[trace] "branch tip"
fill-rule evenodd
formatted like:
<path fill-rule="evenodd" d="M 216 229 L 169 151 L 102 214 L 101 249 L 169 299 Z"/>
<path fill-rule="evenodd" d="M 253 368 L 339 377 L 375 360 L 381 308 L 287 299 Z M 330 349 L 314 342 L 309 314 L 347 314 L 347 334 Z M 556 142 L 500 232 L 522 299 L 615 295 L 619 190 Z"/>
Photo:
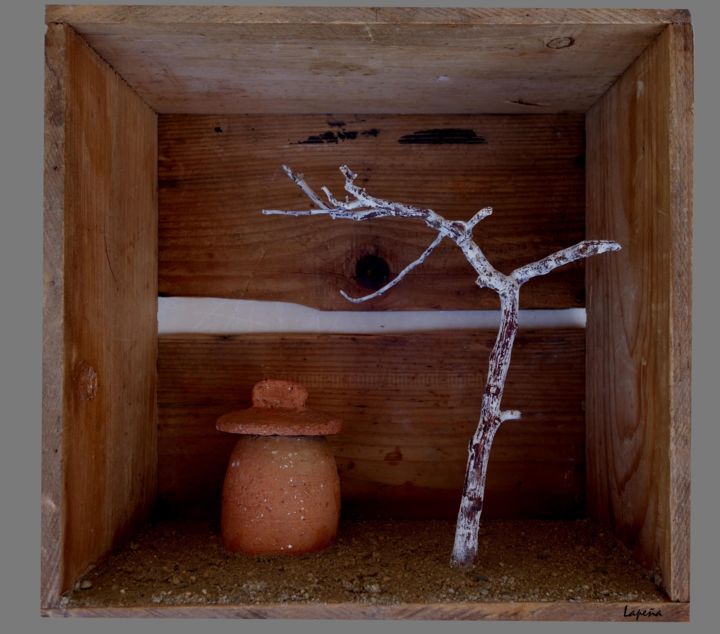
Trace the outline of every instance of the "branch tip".
<path fill-rule="evenodd" d="M 521 412 L 518 410 L 506 410 L 500 412 L 499 418 L 500 422 L 504 422 L 510 420 L 517 420 L 521 418 Z"/>
<path fill-rule="evenodd" d="M 370 296 L 357 298 L 352 297 L 345 292 L 344 290 L 340 290 L 339 293 L 344 299 L 352 303 L 360 303 L 367 300 L 366 299 Z"/>
<path fill-rule="evenodd" d="M 481 221 L 491 215 L 493 211 L 492 207 L 485 207 L 474 214 L 466 223 L 468 229 L 471 229 Z"/>
<path fill-rule="evenodd" d="M 621 246 L 617 242 L 609 240 L 585 240 L 554 253 L 540 260 L 518 268 L 513 271 L 510 276 L 519 284 L 523 284 L 529 280 L 548 273 L 569 263 L 603 253 L 620 250 Z"/>
<path fill-rule="evenodd" d="M 341 172 L 345 177 L 347 179 L 351 181 L 352 181 L 357 177 L 357 173 L 353 172 L 347 165 L 343 164 L 339 168 Z"/>
<path fill-rule="evenodd" d="M 326 186 L 321 186 L 321 190 L 325 195 L 330 203 L 335 207 L 339 207 L 340 205 L 338 201 L 337 200 Z"/>

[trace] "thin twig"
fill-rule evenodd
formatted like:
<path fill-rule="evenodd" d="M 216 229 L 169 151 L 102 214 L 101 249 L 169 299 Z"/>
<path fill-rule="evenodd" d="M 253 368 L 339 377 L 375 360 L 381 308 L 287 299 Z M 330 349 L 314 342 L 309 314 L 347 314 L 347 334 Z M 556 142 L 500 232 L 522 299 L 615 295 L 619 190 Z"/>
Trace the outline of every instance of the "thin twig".
<path fill-rule="evenodd" d="M 440 243 L 444 237 L 441 233 L 436 238 L 418 258 L 407 266 L 392 280 L 387 284 L 373 293 L 359 298 L 354 298 L 348 295 L 345 291 L 341 290 L 340 293 L 345 299 L 353 303 L 361 303 L 375 298 L 381 295 L 401 281 L 409 272 L 424 262 L 427 257 Z"/>
<path fill-rule="evenodd" d="M 307 184 L 304 179 L 302 174 L 293 172 L 287 165 L 282 165 L 283 169 L 288 176 L 307 196 L 316 206 L 322 209 L 326 209 L 327 208 L 325 204 Z"/>

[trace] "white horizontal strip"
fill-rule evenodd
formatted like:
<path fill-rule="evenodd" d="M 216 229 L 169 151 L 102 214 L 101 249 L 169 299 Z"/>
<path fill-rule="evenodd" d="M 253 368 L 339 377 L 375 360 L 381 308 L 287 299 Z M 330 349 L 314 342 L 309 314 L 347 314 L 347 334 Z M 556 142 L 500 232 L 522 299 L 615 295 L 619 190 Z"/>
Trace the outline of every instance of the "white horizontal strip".
<path fill-rule="evenodd" d="M 392 333 L 422 330 L 498 328 L 500 311 L 488 310 L 435 311 L 323 311 L 292 303 L 211 298 L 161 297 L 158 306 L 158 322 L 159 334 L 187 333 L 232 334 L 277 332 L 372 333 Z M 585 309 L 564 309 L 560 310 L 520 310 L 519 322 L 520 328 L 534 328 L 585 327 L 586 317 Z"/>

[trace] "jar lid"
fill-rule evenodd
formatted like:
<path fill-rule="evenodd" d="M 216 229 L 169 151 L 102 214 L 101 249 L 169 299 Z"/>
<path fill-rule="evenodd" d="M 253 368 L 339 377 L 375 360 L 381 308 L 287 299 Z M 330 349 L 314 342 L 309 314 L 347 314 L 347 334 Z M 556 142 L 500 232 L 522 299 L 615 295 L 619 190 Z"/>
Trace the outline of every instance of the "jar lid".
<path fill-rule="evenodd" d="M 308 394 L 306 388 L 300 384 L 288 381 L 268 379 L 255 384 L 252 391 L 252 407 L 248 409 L 233 411 L 218 418 L 215 428 L 220 431 L 237 434 L 297 436 L 321 436 L 335 434 L 341 431 L 341 421 L 330 415 L 310 409 L 305 406 Z"/>

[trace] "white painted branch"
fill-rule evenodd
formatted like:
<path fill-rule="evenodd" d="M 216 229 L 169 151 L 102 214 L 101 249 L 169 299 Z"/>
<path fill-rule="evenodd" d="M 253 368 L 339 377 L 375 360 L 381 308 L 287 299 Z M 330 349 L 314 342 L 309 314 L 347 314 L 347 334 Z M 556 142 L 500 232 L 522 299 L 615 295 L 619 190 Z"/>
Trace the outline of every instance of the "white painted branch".
<path fill-rule="evenodd" d="M 339 207 L 340 203 L 335 198 L 330 191 L 326 186 L 324 186 L 320 188 L 326 196 L 328 200 L 333 207 Z"/>
<path fill-rule="evenodd" d="M 423 209 L 370 196 L 365 190 L 355 185 L 356 174 L 344 165 L 339 168 L 345 177 L 345 190 L 355 200 L 338 201 L 325 186 L 322 190 L 333 207 L 328 207 L 305 182 L 302 177 L 283 165 L 287 174 L 315 205 L 316 209 L 301 211 L 264 210 L 263 213 L 297 216 L 327 214 L 333 219 L 342 218 L 360 221 L 380 217 L 418 218 L 438 233 L 437 237 L 419 258 L 410 264 L 392 281 L 371 295 L 354 299 L 340 291 L 348 301 L 359 303 L 375 298 L 394 286 L 425 259 L 444 237 L 451 239 L 461 250 L 478 275 L 476 282 L 479 287 L 487 287 L 499 294 L 501 305 L 501 321 L 496 340 L 489 359 L 487 379 L 481 408 L 480 419 L 469 449 L 468 460 L 451 561 L 452 565 L 463 566 L 473 565 L 477 555 L 478 536 L 490 450 L 496 432 L 503 422 L 519 418 L 520 412 L 513 410 L 501 411 L 501 403 L 518 323 L 520 286 L 528 280 L 547 273 L 570 262 L 620 248 L 616 242 L 597 240 L 584 241 L 555 253 L 536 262 L 517 268 L 508 276 L 493 267 L 472 237 L 473 228 L 492 213 L 490 206 L 477 212 L 467 221 L 449 221 L 430 209 Z"/>
<path fill-rule="evenodd" d="M 552 254 L 540 260 L 521 267 L 513 271 L 511 276 L 521 285 L 533 278 L 544 275 L 568 263 L 606 252 L 620 250 L 621 246 L 617 242 L 601 240 L 586 240 Z"/>
<path fill-rule="evenodd" d="M 472 232 L 473 228 L 480 222 L 492 214 L 493 210 L 491 207 L 487 207 L 480 210 L 469 220 L 465 223 L 468 231 Z"/>
<path fill-rule="evenodd" d="M 517 420 L 521 418 L 521 412 L 518 410 L 506 410 L 501 412 L 499 418 L 501 423 L 510 420 Z"/>
<path fill-rule="evenodd" d="M 304 179 L 302 174 L 295 173 L 286 165 L 282 165 L 283 169 L 288 176 L 308 197 L 316 206 L 322 209 L 326 209 L 326 205 L 324 203 L 317 195 L 307 184 Z"/>
<path fill-rule="evenodd" d="M 351 297 L 341 289 L 340 293 L 345 299 L 353 303 L 361 303 L 375 298 L 381 295 L 401 281 L 409 272 L 424 262 L 427 257 L 440 243 L 444 238 L 443 234 L 439 234 L 436 238 L 421 255 L 421 256 L 407 266 L 392 280 L 387 284 L 373 293 L 362 297 L 356 298 Z"/>
<path fill-rule="evenodd" d="M 449 227 L 450 223 L 430 210 L 388 201 L 368 195 L 365 190 L 356 186 L 354 182 L 357 175 L 344 165 L 339 168 L 345 177 L 345 190 L 353 196 L 354 200 L 338 201 L 325 186 L 321 189 L 329 200 L 338 203 L 332 207 L 327 206 L 305 181 L 302 175 L 293 172 L 289 167 L 284 165 L 283 169 L 289 177 L 308 197 L 315 205 L 316 209 L 295 211 L 277 210 L 262 210 L 264 215 L 287 215 L 291 216 L 328 215 L 334 218 L 345 218 L 359 221 L 382 217 L 402 217 L 423 219 L 431 227 L 439 229 L 438 223 Z"/>

